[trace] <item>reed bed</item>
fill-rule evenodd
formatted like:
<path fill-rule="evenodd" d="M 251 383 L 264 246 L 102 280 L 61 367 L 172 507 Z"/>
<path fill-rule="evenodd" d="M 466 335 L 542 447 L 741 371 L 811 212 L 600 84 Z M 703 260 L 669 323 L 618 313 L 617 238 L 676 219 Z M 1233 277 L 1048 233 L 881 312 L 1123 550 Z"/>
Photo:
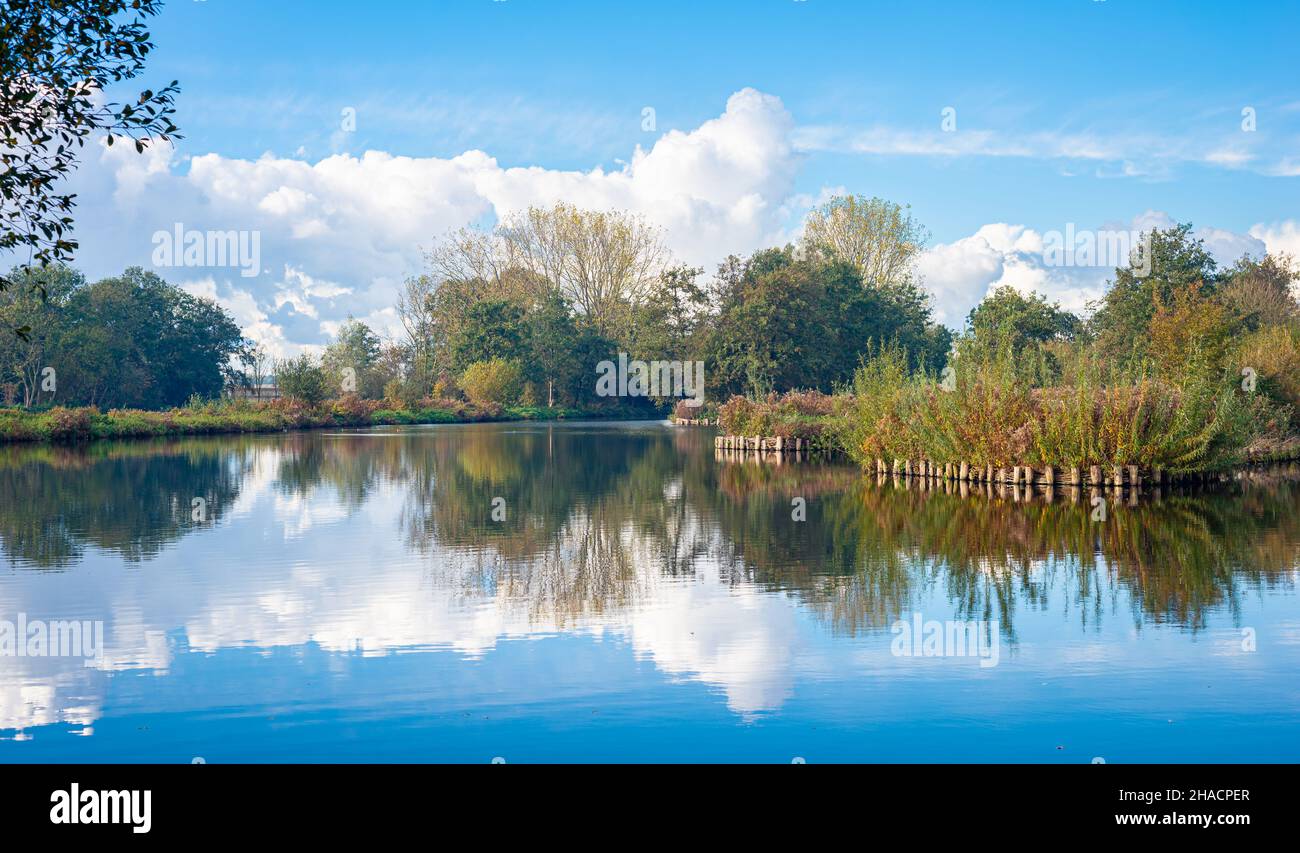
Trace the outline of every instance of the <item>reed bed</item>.
<path fill-rule="evenodd" d="M 1219 470 L 1247 461 L 1247 449 L 1260 440 L 1284 442 L 1292 413 L 1266 396 L 1247 393 L 1226 377 L 1191 375 L 1180 384 L 1138 372 L 1108 372 L 1095 362 L 1084 362 L 1065 380 L 1049 387 L 1035 387 L 1026 380 L 1023 366 L 1004 356 L 959 366 L 941 378 L 908 372 L 905 354 L 886 349 L 861 366 L 836 425 L 841 446 L 856 461 L 870 467 L 878 460 L 934 460 L 940 464 L 961 461 L 977 466 L 1101 467 L 1136 466 L 1175 474 Z"/>

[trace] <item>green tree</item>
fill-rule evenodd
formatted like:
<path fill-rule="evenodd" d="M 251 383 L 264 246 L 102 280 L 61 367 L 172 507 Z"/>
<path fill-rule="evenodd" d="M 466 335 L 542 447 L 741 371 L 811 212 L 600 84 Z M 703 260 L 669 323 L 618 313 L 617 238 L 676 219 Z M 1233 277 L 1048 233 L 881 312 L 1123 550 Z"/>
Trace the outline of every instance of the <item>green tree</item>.
<path fill-rule="evenodd" d="M 14 384 L 23 406 L 56 401 L 58 394 L 41 393 L 42 372 L 47 367 L 59 368 L 59 352 L 66 344 L 66 306 L 73 293 L 84 284 L 84 278 L 76 271 L 60 263 L 42 267 L 14 268 L 10 279 L 17 284 L 12 290 L 0 292 L 0 327 L 28 329 L 24 336 L 0 335 L 0 384 Z M 64 376 L 65 393 L 68 376 Z"/>
<path fill-rule="evenodd" d="M 573 345 L 573 362 L 577 366 L 569 382 L 568 396 L 577 406 L 596 406 L 610 401 L 597 395 L 596 390 L 597 369 L 601 361 L 616 359 L 619 349 L 618 344 L 600 333 L 593 325 L 579 324 L 577 337 Z"/>
<path fill-rule="evenodd" d="M 548 406 L 555 406 L 557 388 L 571 400 L 571 386 L 579 370 L 575 349 L 580 336 L 567 300 L 556 291 L 543 298 L 538 308 L 528 317 L 529 356 L 524 370 L 530 380 L 545 384 Z"/>
<path fill-rule="evenodd" d="M 337 333 L 335 341 L 326 347 L 321 360 L 321 366 L 328 378 L 331 387 L 342 393 L 354 392 L 364 399 L 377 399 L 382 398 L 387 377 L 378 368 L 382 351 L 382 343 L 377 334 L 364 323 L 349 317 Z"/>
<path fill-rule="evenodd" d="M 665 270 L 647 296 L 633 311 L 629 338 L 626 343 L 627 350 L 637 358 L 644 359 L 689 360 L 697 355 L 699 331 L 707 318 L 704 310 L 708 300 L 707 294 L 697 281 L 703 270 L 680 265 Z"/>
<path fill-rule="evenodd" d="M 1018 350 L 1035 343 L 1074 340 L 1083 326 L 1079 318 L 1037 293 L 1024 295 L 1009 285 L 998 288 L 970 312 L 967 322 L 968 332 L 976 340 L 994 347 L 1006 343 Z"/>
<path fill-rule="evenodd" d="M 63 338 L 59 357 L 59 375 L 69 377 L 65 399 L 61 380 L 61 400 L 116 407 L 157 408 L 182 405 L 193 395 L 210 398 L 219 396 L 228 382 L 238 381 L 236 362 L 247 356 L 250 346 L 234 319 L 211 300 L 195 297 L 169 284 L 153 273 L 134 267 L 117 276 L 74 290 L 67 303 Z"/>
<path fill-rule="evenodd" d="M 884 289 L 864 286 L 858 269 L 841 260 L 787 248 L 762 250 L 743 263 L 728 260 L 718 271 L 722 286 L 722 308 L 710 335 L 706 365 L 712 373 L 710 384 L 717 392 L 759 394 L 803 388 L 827 391 L 850 380 L 861 358 L 876 343 L 889 342 L 906 349 L 915 365 L 930 367 L 941 365 L 951 341 L 947 330 L 933 323 L 923 294 L 910 288 Z"/>
<path fill-rule="evenodd" d="M 103 131 L 110 146 L 119 138 L 130 139 L 139 153 L 148 145 L 181 137 L 171 120 L 178 84 L 174 81 L 159 91 L 145 90 L 129 105 L 104 100 L 109 85 L 138 77 L 153 46 L 145 19 L 159 14 L 161 0 L 8 0 L 0 6 L 0 167 L 0 251 L 26 248 L 37 265 L 70 260 L 78 245 L 70 236 L 75 195 L 56 191 L 55 186 L 77 166 L 80 152 L 89 136 Z M 0 277 L 0 291 L 14 283 L 10 277 Z"/>
<path fill-rule="evenodd" d="M 295 358 L 285 359 L 277 364 L 275 372 L 277 386 L 284 397 L 312 405 L 320 403 L 329 396 L 330 386 L 327 374 L 313 357 L 305 353 Z"/>
<path fill-rule="evenodd" d="M 528 355 L 529 331 L 525 306 L 518 301 L 503 299 L 488 299 L 475 302 L 465 308 L 461 321 L 450 340 L 450 347 L 455 368 L 462 369 L 472 363 L 497 359 L 523 360 Z"/>
<path fill-rule="evenodd" d="M 1149 233 L 1142 263 L 1131 263 L 1128 267 L 1116 269 L 1114 280 L 1096 308 L 1090 323 L 1090 330 L 1105 357 L 1121 362 L 1144 357 L 1147 353 L 1147 332 L 1159 306 L 1173 304 L 1176 293 L 1184 293 L 1191 287 L 1204 296 L 1214 293 L 1221 282 L 1216 263 L 1201 240 L 1191 235 L 1191 224 L 1181 224 L 1165 230 L 1154 229 Z"/>

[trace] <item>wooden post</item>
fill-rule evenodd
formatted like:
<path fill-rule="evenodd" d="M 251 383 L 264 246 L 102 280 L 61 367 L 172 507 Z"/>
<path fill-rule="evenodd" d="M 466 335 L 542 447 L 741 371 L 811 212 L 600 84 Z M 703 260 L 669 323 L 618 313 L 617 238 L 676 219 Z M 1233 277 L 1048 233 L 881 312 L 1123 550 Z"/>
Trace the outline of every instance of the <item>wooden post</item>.
<path fill-rule="evenodd" d="M 969 471 L 969 467 L 967 462 L 964 461 L 960 463 L 959 470 L 959 481 L 964 482 L 968 482 Z"/>
<path fill-rule="evenodd" d="M 1054 488 L 1056 479 L 1054 466 L 1048 465 L 1045 470 L 1044 473 L 1046 485 L 1049 491 Z"/>
<path fill-rule="evenodd" d="M 1140 479 L 1139 470 L 1137 465 L 1128 465 L 1128 477 L 1131 487 L 1136 491 L 1140 485 Z"/>
<path fill-rule="evenodd" d="M 1077 487 L 1080 485 L 1081 473 L 1079 466 L 1072 466 L 1070 469 L 1070 474 L 1069 478 L 1071 487 Z"/>
<path fill-rule="evenodd" d="M 1101 467 L 1098 465 L 1091 465 L 1089 471 L 1089 484 L 1094 488 L 1099 487 L 1102 483 Z"/>
<path fill-rule="evenodd" d="M 1112 478 L 1113 476 L 1114 483 L 1117 487 L 1122 488 L 1124 479 L 1123 474 L 1123 468 L 1116 464 L 1113 469 Z"/>

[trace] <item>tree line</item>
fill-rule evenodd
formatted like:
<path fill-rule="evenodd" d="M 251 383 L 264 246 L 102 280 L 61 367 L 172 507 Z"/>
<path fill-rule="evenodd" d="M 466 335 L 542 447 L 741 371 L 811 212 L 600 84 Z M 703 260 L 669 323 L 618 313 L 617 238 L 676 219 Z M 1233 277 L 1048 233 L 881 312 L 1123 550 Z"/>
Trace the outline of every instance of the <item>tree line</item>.
<path fill-rule="evenodd" d="M 907 346 L 917 364 L 938 368 L 951 347 L 952 333 L 936 322 L 913 265 L 926 234 L 906 208 L 878 199 L 838 198 L 810 213 L 801 242 L 725 259 L 711 278 L 701 269 L 673 262 L 656 228 L 628 213 L 588 211 L 566 204 L 520 211 L 489 229 L 462 229 L 446 236 L 426 253 L 426 271 L 405 283 L 397 307 L 404 333 L 387 365 L 402 367 L 385 385 L 392 396 L 409 400 L 463 391 L 473 397 L 488 376 L 507 402 L 580 406 L 600 405 L 593 382 L 597 365 L 622 353 L 643 361 L 704 361 L 708 395 L 714 398 L 799 387 L 829 391 L 848 380 L 873 341 L 892 340 Z"/>
<path fill-rule="evenodd" d="M 126 270 L 123 274 L 88 284 L 80 273 L 64 265 L 15 269 L 11 275 L 12 287 L 0 293 L 0 388 L 0 401 L 29 407 L 53 403 L 114 408 L 159 409 L 183 405 L 193 397 L 218 398 L 229 383 L 240 381 L 252 347 L 233 318 L 211 300 L 196 297 L 137 267 Z M 23 337 L 8 330 L 26 328 Z"/>
<path fill-rule="evenodd" d="M 322 353 L 276 362 L 243 336 L 230 314 L 140 268 L 91 284 L 66 266 L 15 270 L 18 286 L 0 294 L 0 325 L 30 329 L 28 341 L 8 336 L 0 344 L 0 388 L 12 402 L 160 408 L 218 396 L 231 385 L 255 389 L 274 378 L 284 395 L 314 403 L 351 394 L 414 409 L 457 398 L 485 404 L 590 408 L 617 402 L 661 407 L 671 400 L 610 401 L 597 396 L 596 365 L 624 353 L 642 361 L 703 361 L 709 400 L 801 390 L 849 390 L 859 367 L 886 346 L 901 354 L 909 371 L 938 375 L 954 357 L 972 362 L 1006 350 L 1029 354 L 1024 381 L 1039 387 L 1059 383 L 1084 354 L 1113 366 L 1148 365 L 1163 375 L 1230 371 L 1246 356 L 1271 395 L 1297 402 L 1300 366 L 1293 267 L 1289 258 L 1245 259 L 1221 269 L 1187 224 L 1150 233 L 1149 269 L 1121 268 L 1089 318 L 1078 317 L 1040 295 L 1001 288 L 979 303 L 959 333 L 936 322 L 914 264 L 929 235 L 905 207 L 884 200 L 845 195 L 811 211 L 799 242 L 726 258 L 712 274 L 673 261 L 657 229 L 633 214 L 584 210 L 565 203 L 518 212 L 487 228 L 466 228 L 446 234 L 426 252 L 423 272 L 406 280 L 397 298 L 400 333 L 388 338 L 350 317 Z M 43 392 L 44 369 L 54 368 L 58 396 Z"/>

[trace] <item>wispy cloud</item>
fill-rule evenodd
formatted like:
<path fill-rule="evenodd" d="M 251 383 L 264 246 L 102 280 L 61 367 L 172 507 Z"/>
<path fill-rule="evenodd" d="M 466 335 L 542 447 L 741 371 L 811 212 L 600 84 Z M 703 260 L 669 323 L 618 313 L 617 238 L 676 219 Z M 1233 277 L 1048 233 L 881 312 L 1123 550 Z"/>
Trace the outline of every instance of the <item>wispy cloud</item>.
<path fill-rule="evenodd" d="M 1091 163 L 1099 166 L 1098 175 L 1104 177 L 1164 177 L 1175 164 L 1191 164 L 1230 169 L 1252 169 L 1266 175 L 1289 176 L 1300 174 L 1300 161 L 1274 150 L 1274 137 L 1245 132 L 1202 134 L 1182 139 L 1146 133 L 1103 133 L 1091 131 L 1045 131 L 1019 132 L 987 129 L 921 130 L 879 125 L 862 128 L 831 125 L 804 125 L 796 129 L 794 140 L 797 150 L 808 152 L 828 152 L 883 156 L 958 158 L 967 157 L 1017 158 Z"/>

